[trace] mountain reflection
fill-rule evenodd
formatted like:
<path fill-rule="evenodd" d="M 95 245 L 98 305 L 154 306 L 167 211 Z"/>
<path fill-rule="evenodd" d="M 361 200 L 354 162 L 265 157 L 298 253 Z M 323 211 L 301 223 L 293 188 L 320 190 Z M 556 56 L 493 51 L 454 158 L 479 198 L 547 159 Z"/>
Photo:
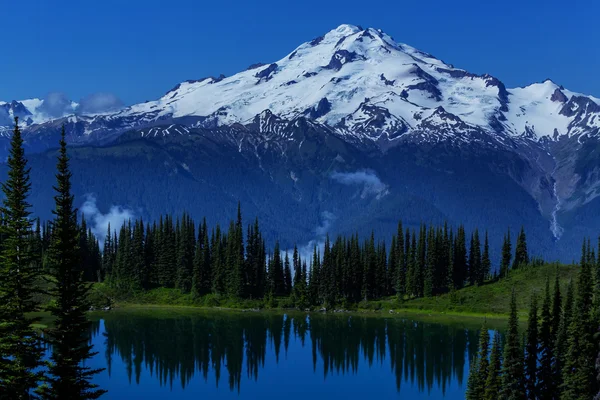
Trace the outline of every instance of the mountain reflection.
<path fill-rule="evenodd" d="M 390 318 L 350 315 L 313 315 L 295 314 L 285 315 L 262 313 L 208 313 L 200 312 L 170 315 L 151 313 L 116 313 L 103 315 L 103 323 L 97 321 L 92 324 L 92 336 L 104 335 L 106 364 L 108 374 L 127 372 L 130 384 L 140 384 L 140 375 L 144 369 L 163 386 L 172 386 L 178 381 L 183 389 L 194 379 L 203 378 L 206 383 L 212 375 L 216 386 L 222 385 L 225 374 L 230 390 L 240 392 L 242 376 L 258 381 L 267 361 L 278 365 L 282 359 L 295 362 L 288 352 L 291 348 L 312 353 L 313 374 L 321 369 L 325 380 L 332 375 L 358 374 L 361 369 L 369 369 L 377 364 L 388 365 L 395 379 L 397 391 L 405 384 L 416 385 L 421 393 L 437 386 L 444 394 L 451 381 L 456 381 L 461 387 L 465 378 L 466 362 L 474 357 L 477 347 L 478 332 L 461 326 L 422 322 L 396 317 Z M 113 371 L 114 358 L 119 356 L 127 371 Z"/>

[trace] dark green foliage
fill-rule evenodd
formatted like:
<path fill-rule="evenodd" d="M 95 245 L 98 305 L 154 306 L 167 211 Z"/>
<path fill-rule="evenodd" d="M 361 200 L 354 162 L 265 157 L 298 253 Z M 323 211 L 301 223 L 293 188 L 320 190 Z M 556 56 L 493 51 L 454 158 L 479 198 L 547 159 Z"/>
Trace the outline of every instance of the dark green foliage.
<path fill-rule="evenodd" d="M 490 362 L 488 358 L 489 352 L 489 343 L 490 339 L 488 330 L 485 322 L 481 328 L 479 344 L 479 351 L 476 359 L 472 362 L 467 385 L 466 399 L 471 400 L 479 400 L 483 398 L 485 393 L 485 385 L 490 373 Z"/>
<path fill-rule="evenodd" d="M 502 278 L 507 275 L 511 264 L 512 254 L 512 249 L 510 229 L 504 237 L 502 248 L 502 259 L 501 257 L 499 276 Z"/>
<path fill-rule="evenodd" d="M 593 336 L 597 329 L 592 319 L 593 313 L 593 283 L 592 266 L 589 258 L 590 246 L 584 242 L 582 254 L 581 267 L 577 288 L 577 293 L 572 322 L 568 328 L 567 351 L 563 368 L 563 379 L 562 396 L 566 399 L 588 399 L 593 397 L 596 393 L 595 372 L 594 368 L 597 349 Z"/>
<path fill-rule="evenodd" d="M 502 361 L 500 336 L 497 332 L 494 335 L 493 343 L 490 356 L 489 369 L 485 383 L 484 400 L 496 400 L 501 387 L 501 367 Z"/>
<path fill-rule="evenodd" d="M 467 261 L 466 238 L 464 226 L 460 226 L 458 229 L 454 245 L 453 268 L 453 283 L 454 289 L 459 289 L 463 287 L 467 278 Z"/>
<path fill-rule="evenodd" d="M 551 311 L 551 300 L 549 279 L 547 279 L 543 302 L 541 312 L 541 323 L 539 331 L 539 368 L 537 372 L 537 385 L 536 392 L 540 399 L 552 399 L 557 390 L 555 377 L 553 373 L 554 351 L 554 346 L 556 341 L 555 332 L 553 325 L 554 321 Z M 560 320 L 560 311 L 555 319 Z"/>
<path fill-rule="evenodd" d="M 47 330 L 47 341 L 51 345 L 52 351 L 47 380 L 48 384 L 41 387 L 39 391 L 42 399 L 95 399 L 101 396 L 105 391 L 98 389 L 97 385 L 91 383 L 92 376 L 101 371 L 86 367 L 84 362 L 93 356 L 92 346 L 89 342 L 89 328 L 86 313 L 90 306 L 88 299 L 90 285 L 83 280 L 86 269 L 79 248 L 79 236 L 76 211 L 73 206 L 73 196 L 71 192 L 71 177 L 63 128 L 60 144 L 60 150 L 57 167 L 57 179 L 53 227 L 48 261 L 55 285 L 49 290 L 55 302 L 50 308 L 51 314 L 57 318 L 51 330 Z"/>
<path fill-rule="evenodd" d="M 483 356 L 481 352 L 472 368 L 467 387 L 467 398 L 500 399 L 568 399 L 578 400 L 598 398 L 600 374 L 600 356 L 597 343 L 598 335 L 598 323 L 596 319 L 598 303 L 594 297 L 595 287 L 595 277 L 592 272 L 596 264 L 596 259 L 589 240 L 583 244 L 576 298 L 574 302 L 574 285 L 570 280 L 564 306 L 561 310 L 562 301 L 557 270 L 553 295 L 550 290 L 550 280 L 547 276 L 540 317 L 538 315 L 537 296 L 533 294 L 530 305 L 527 332 L 522 343 L 519 337 L 516 295 L 514 288 L 511 298 L 510 311 L 503 362 L 498 356 L 499 340 L 494 342 L 489 364 L 480 365 Z M 481 395 L 478 377 L 478 369 L 488 368 L 486 384 Z M 487 353 L 487 345 L 480 343 L 480 348 Z M 497 372 L 501 366 L 501 379 Z"/>
<path fill-rule="evenodd" d="M 303 263 L 295 246 L 291 260 L 289 252 L 284 255 L 277 241 L 271 256 L 267 257 L 264 240 L 257 220 L 243 229 L 241 211 L 238 204 L 237 220 L 230 221 L 226 234 L 218 224 L 209 231 L 205 218 L 198 228 L 186 212 L 180 217 L 164 216 L 156 223 L 145 225 L 141 220 L 129 221 L 121 226 L 118 235 L 107 233 L 99 276 L 120 294 L 128 295 L 154 288 L 177 288 L 184 294 L 191 293 L 194 300 L 211 293 L 222 299 L 260 299 L 269 294 L 269 305 L 274 298 L 291 296 L 291 302 L 297 306 L 318 305 L 330 306 L 351 304 L 397 295 L 398 299 L 435 296 L 461 288 L 466 284 L 482 285 L 490 276 L 489 243 L 485 241 L 483 255 L 477 229 L 472 235 L 469 257 L 467 257 L 466 234 L 464 227 L 460 226 L 456 233 L 448 225 L 427 227 L 422 225 L 418 232 L 404 231 L 401 221 L 388 249 L 384 241 L 376 241 L 374 233 L 361 244 L 358 234 L 348 238 L 339 236 L 333 242 L 327 235 L 321 251 L 315 250 L 309 273 L 302 273 Z M 92 234 L 88 233 L 88 243 L 98 243 Z M 91 245 L 86 252 L 98 247 Z"/>
<path fill-rule="evenodd" d="M 482 284 L 486 280 L 490 278 L 491 268 L 491 262 L 489 252 L 489 247 L 488 232 L 486 231 L 485 235 L 484 248 L 482 256 L 481 265 L 481 271 L 478 277 L 477 284 Z"/>
<path fill-rule="evenodd" d="M 523 351 L 518 330 L 518 319 L 516 303 L 516 293 L 513 291 L 511 299 L 511 307 L 506 342 L 504 352 L 504 360 L 502 368 L 502 386 L 499 395 L 499 399 L 506 400 L 515 400 L 526 399 L 524 363 Z"/>
<path fill-rule="evenodd" d="M 534 400 L 538 397 L 536 384 L 537 378 L 538 350 L 538 337 L 539 333 L 538 322 L 538 314 L 537 297 L 534 293 L 532 297 L 529 313 L 525 349 L 525 387 L 528 399 Z"/>
<path fill-rule="evenodd" d="M 529 263 L 529 259 L 525 232 L 523 226 L 517 238 L 517 240 L 515 253 L 515 257 L 513 263 L 512 268 L 518 268 Z"/>
<path fill-rule="evenodd" d="M 2 241 L 0 251 L 0 393 L 8 399 L 30 399 L 29 392 L 38 386 L 38 382 L 42 375 L 39 369 L 43 352 L 38 335 L 31 326 L 36 320 L 26 315 L 39 309 L 34 296 L 36 291 L 35 284 L 40 272 L 40 265 L 36 264 L 36 254 L 32 251 L 31 238 L 32 234 L 29 207 L 27 200 L 30 189 L 29 169 L 24 155 L 23 142 L 16 117 L 15 126 L 10 146 L 10 154 L 8 160 L 9 172 L 7 181 L 2 184 L 4 198 L 1 210 L 2 218 Z"/>
<path fill-rule="evenodd" d="M 572 281 L 570 281 L 568 287 L 563 309 L 561 315 L 559 328 L 556 337 L 556 344 L 554 349 L 555 355 L 555 362 L 553 368 L 553 372 L 556 384 L 561 386 L 563 382 L 563 375 L 562 375 L 566 360 L 568 349 L 568 335 L 570 326 L 573 318 L 574 296 L 574 285 Z"/>
<path fill-rule="evenodd" d="M 478 230 L 475 230 L 471 238 L 469 253 L 469 259 L 468 263 L 469 271 L 469 283 L 473 285 L 481 282 L 482 283 L 484 279 L 484 275 L 482 271 L 481 249 Z"/>

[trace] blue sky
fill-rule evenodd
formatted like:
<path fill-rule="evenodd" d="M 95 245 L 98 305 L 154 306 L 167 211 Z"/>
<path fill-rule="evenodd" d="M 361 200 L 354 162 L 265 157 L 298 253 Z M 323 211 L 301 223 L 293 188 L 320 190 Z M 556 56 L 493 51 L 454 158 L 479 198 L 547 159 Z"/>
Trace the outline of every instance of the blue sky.
<path fill-rule="evenodd" d="M 180 81 L 221 74 L 230 75 L 254 63 L 274 61 L 284 56 L 297 46 L 344 23 L 380 28 L 400 42 L 407 43 L 458 67 L 477 73 L 489 73 L 501 79 L 508 87 L 521 86 L 548 78 L 572 90 L 600 97 L 600 52 L 598 48 L 600 2 L 591 0 L 559 1 L 516 0 L 408 1 L 355 1 L 305 0 L 298 2 L 263 0 L 259 2 L 244 0 L 199 1 L 175 0 L 144 0 L 62 1 L 30 0 L 26 2 L 6 2 L 2 5 L 3 59 L 0 65 L 0 99 L 7 100 L 46 96 L 47 92 L 61 91 L 74 100 L 99 92 L 114 93 L 127 104 L 158 98 Z"/>

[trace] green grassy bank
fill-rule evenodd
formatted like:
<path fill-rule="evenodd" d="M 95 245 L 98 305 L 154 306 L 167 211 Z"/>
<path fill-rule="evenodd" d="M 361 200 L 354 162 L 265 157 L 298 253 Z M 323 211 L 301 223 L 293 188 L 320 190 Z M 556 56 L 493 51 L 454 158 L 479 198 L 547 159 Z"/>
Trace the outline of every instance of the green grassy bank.
<path fill-rule="evenodd" d="M 343 308 L 353 312 L 380 314 L 390 314 L 390 310 L 402 314 L 439 315 L 470 317 L 504 318 L 508 314 L 510 297 L 513 287 L 517 294 L 518 307 L 522 315 L 526 316 L 532 293 L 543 294 L 547 277 L 550 277 L 551 288 L 553 288 L 555 275 L 559 273 L 561 288 L 564 292 L 570 279 L 576 280 L 578 267 L 574 266 L 548 264 L 543 266 L 530 267 L 513 271 L 504 279 L 479 286 L 472 286 L 450 293 L 430 298 L 404 299 L 400 300 L 395 297 L 373 301 L 368 301 L 339 308 Z M 240 300 L 212 295 L 208 295 L 201 298 L 194 298 L 189 294 L 182 294 L 179 290 L 161 288 L 139 293 L 119 294 L 104 284 L 95 284 L 91 293 L 92 301 L 97 308 L 103 307 L 109 304 L 113 307 L 122 308 L 132 307 L 139 308 L 148 308 L 152 306 L 167 306 L 241 310 L 287 310 L 295 308 L 291 298 L 276 298 L 269 300 Z M 315 307 L 311 311 L 318 311 L 320 307 Z"/>

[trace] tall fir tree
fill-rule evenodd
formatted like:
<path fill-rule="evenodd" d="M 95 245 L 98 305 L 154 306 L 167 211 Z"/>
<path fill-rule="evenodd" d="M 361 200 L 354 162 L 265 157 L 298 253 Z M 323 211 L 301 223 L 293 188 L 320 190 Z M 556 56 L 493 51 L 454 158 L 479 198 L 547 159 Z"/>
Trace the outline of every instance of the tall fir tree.
<path fill-rule="evenodd" d="M 49 292 L 56 302 L 50 307 L 50 312 L 56 319 L 52 328 L 47 331 L 47 340 L 52 349 L 51 361 L 49 368 L 48 385 L 42 386 L 39 391 L 42 398 L 50 400 L 71 399 L 96 399 L 106 392 L 91 382 L 94 375 L 102 370 L 85 367 L 85 361 L 91 359 L 96 353 L 92 352 L 93 347 L 89 342 L 89 324 L 86 314 L 90 307 L 88 297 L 91 285 L 83 281 L 84 268 L 78 246 L 78 236 L 77 215 L 73 205 L 73 196 L 71 192 L 71 176 L 65 138 L 64 126 L 61 136 L 56 178 L 58 182 L 54 188 L 56 193 L 54 197 L 55 203 L 52 238 L 49 253 L 49 263 L 54 283 Z"/>
<path fill-rule="evenodd" d="M 485 392 L 485 386 L 490 371 L 489 369 L 490 365 L 488 357 L 489 353 L 489 343 L 490 339 L 488 330 L 485 322 L 480 330 L 479 349 L 478 354 L 469 373 L 466 396 L 466 400 L 478 400 L 483 399 Z"/>
<path fill-rule="evenodd" d="M 403 227 L 401 220 L 398 225 L 397 235 L 397 249 L 396 253 L 397 257 L 396 278 L 396 293 L 399 298 L 403 298 L 406 292 L 406 264 L 405 245 Z"/>
<path fill-rule="evenodd" d="M 501 346 L 500 334 L 495 331 L 490 357 L 488 376 L 485 382 L 485 389 L 483 399 L 486 400 L 496 400 L 500 391 L 502 382 L 501 377 L 501 367 L 502 363 Z"/>
<path fill-rule="evenodd" d="M 475 230 L 471 237 L 470 247 L 469 252 L 469 261 L 468 265 L 469 271 L 469 283 L 472 285 L 479 283 L 479 277 L 481 274 L 481 250 L 479 237 L 478 230 Z"/>
<path fill-rule="evenodd" d="M 512 249 L 510 229 L 508 231 L 504 238 L 502 249 L 502 255 L 499 274 L 500 278 L 505 278 L 508 274 L 511 263 L 512 255 Z"/>
<path fill-rule="evenodd" d="M 559 329 L 556 335 L 556 343 L 554 348 L 555 358 L 553 369 L 553 374 L 556 386 L 561 386 L 563 382 L 563 371 L 566 361 L 568 349 L 568 336 L 573 316 L 574 296 L 574 285 L 572 279 L 568 285 L 563 308 L 561 314 Z"/>
<path fill-rule="evenodd" d="M 454 250 L 453 264 L 454 286 L 455 289 L 461 289 L 464 285 L 467 279 L 467 261 L 466 238 L 465 230 L 463 226 L 460 226 L 457 231 L 457 234 L 455 239 Z"/>
<path fill-rule="evenodd" d="M 485 232 L 484 247 L 481 263 L 481 272 L 478 277 L 478 283 L 479 285 L 483 284 L 485 280 L 489 279 L 491 272 L 491 262 L 489 252 L 489 248 L 488 231 Z"/>
<path fill-rule="evenodd" d="M 517 238 L 517 240 L 515 252 L 515 256 L 512 267 L 513 269 L 518 268 L 523 265 L 529 264 L 529 258 L 527 246 L 526 235 L 523 226 Z"/>
<path fill-rule="evenodd" d="M 29 317 L 31 313 L 39 310 L 39 303 L 34 297 L 37 281 L 40 275 L 40 267 L 34 263 L 35 257 L 29 245 L 31 233 L 30 206 L 27 200 L 31 188 L 30 173 L 25 157 L 22 138 L 18 123 L 18 118 L 15 118 L 15 126 L 11 140 L 8 161 L 8 179 L 1 185 L 4 196 L 1 211 L 3 221 L 2 228 L 2 242 L 0 250 L 0 392 L 8 399 L 30 399 L 30 391 L 37 387 L 42 374 L 40 369 L 43 352 L 38 335 L 31 326 L 38 319 Z"/>
<path fill-rule="evenodd" d="M 563 375 L 562 398 L 569 400 L 594 398 L 595 393 L 595 356 L 597 349 L 593 336 L 597 328 L 592 322 L 593 290 L 593 282 L 592 267 L 588 258 L 589 246 L 584 243 L 577 287 L 577 293 L 573 318 L 568 330 L 568 348 L 563 369 Z"/>
<path fill-rule="evenodd" d="M 536 384 L 537 380 L 538 350 L 538 343 L 539 329 L 537 297 L 536 294 L 533 294 L 531 300 L 529 312 L 528 323 L 525 348 L 526 352 L 525 359 L 525 387 L 528 399 L 533 400 L 537 399 L 537 388 Z"/>
<path fill-rule="evenodd" d="M 502 368 L 502 383 L 498 398 L 501 400 L 521 400 L 526 399 L 523 350 L 518 330 L 518 319 L 515 290 L 513 289 L 511 297 L 510 308 L 510 313 L 504 353 L 504 360 Z"/>
<path fill-rule="evenodd" d="M 557 391 L 557 387 L 553 373 L 554 353 L 555 337 L 553 329 L 553 316 L 551 310 L 551 304 L 550 285 L 549 278 L 547 278 L 543 302 L 541 312 L 541 323 L 539 333 L 539 367 L 537 373 L 537 395 L 542 399 L 552 399 L 555 395 Z M 555 318 L 560 318 L 560 314 Z"/>

